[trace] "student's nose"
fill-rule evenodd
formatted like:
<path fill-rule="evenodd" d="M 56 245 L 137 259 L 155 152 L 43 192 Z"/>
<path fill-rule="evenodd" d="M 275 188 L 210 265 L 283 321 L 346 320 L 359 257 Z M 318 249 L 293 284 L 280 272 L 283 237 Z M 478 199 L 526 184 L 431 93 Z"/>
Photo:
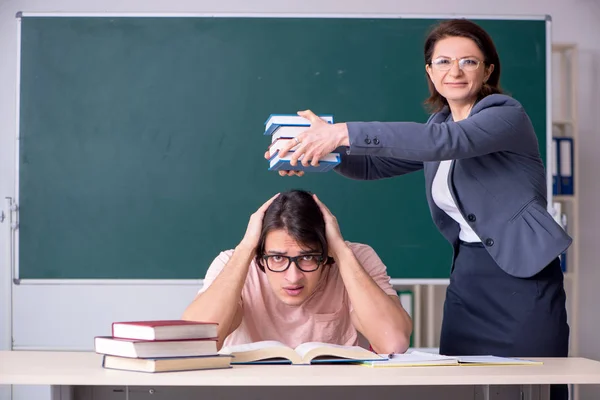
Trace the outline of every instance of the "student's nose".
<path fill-rule="evenodd" d="M 303 272 L 297 267 L 296 263 L 292 262 L 288 269 L 287 269 L 285 273 L 285 277 L 288 282 L 293 283 L 299 282 L 302 278 L 303 276 Z"/>

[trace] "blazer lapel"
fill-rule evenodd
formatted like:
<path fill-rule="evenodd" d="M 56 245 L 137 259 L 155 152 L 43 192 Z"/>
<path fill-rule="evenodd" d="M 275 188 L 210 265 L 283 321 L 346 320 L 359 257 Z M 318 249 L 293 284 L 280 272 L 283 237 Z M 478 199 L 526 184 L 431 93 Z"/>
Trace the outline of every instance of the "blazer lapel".
<path fill-rule="evenodd" d="M 439 168 L 440 161 L 434 161 L 430 162 L 424 163 L 424 170 L 426 189 L 426 194 L 430 207 L 433 213 L 438 214 L 436 217 L 439 217 L 439 214 L 443 214 L 446 215 L 435 203 L 432 196 L 432 187 L 435 176 Z M 449 109 L 446 105 L 441 111 L 436 114 L 430 119 L 429 123 L 437 123 L 448 122 L 451 118 L 451 114 Z"/>
<path fill-rule="evenodd" d="M 433 161 L 424 163 L 424 170 L 426 189 L 426 193 L 428 201 L 433 208 L 437 209 L 432 197 L 432 184 L 440 164 L 440 161 Z M 439 112 L 434 115 L 429 121 L 429 123 L 438 123 L 447 122 L 450 117 L 450 109 L 446 106 Z"/>

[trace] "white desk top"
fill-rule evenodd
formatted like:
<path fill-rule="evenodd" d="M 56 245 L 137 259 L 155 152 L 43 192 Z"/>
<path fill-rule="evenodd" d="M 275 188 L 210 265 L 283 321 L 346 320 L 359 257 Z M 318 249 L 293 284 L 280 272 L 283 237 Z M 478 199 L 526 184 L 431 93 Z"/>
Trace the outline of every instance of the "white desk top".
<path fill-rule="evenodd" d="M 235 366 L 231 369 L 160 373 L 142 373 L 104 369 L 101 365 L 102 356 L 91 352 L 0 351 L 0 385 L 66 385 L 193 386 L 388 386 L 447 385 L 514 385 L 568 383 L 577 384 L 600 384 L 600 362 L 582 358 L 553 358 L 541 359 L 545 365 L 513 366 L 449 366 L 427 367 L 373 368 L 356 365 L 322 365 L 302 366 L 280 365 L 255 365 Z"/>

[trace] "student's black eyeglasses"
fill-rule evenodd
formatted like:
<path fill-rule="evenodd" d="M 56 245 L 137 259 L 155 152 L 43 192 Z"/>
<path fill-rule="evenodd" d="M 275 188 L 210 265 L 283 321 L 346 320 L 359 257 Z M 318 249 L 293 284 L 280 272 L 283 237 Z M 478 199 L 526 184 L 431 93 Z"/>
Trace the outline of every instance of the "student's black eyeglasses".
<path fill-rule="evenodd" d="M 323 263 L 323 258 L 321 255 L 313 254 L 303 254 L 295 257 L 280 255 L 264 255 L 263 258 L 268 269 L 273 272 L 285 272 L 289 267 L 293 261 L 302 272 L 312 272 L 317 270 Z"/>

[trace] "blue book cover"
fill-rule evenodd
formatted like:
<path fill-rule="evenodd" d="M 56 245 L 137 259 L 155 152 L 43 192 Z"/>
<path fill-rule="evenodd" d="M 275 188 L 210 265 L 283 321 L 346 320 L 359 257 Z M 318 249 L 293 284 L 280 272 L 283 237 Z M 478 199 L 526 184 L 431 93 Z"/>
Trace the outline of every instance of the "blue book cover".
<path fill-rule="evenodd" d="M 280 171 L 278 170 L 290 171 L 321 172 L 328 172 L 341 162 L 340 155 L 337 153 L 331 153 L 319 161 L 319 165 L 315 167 L 310 165 L 306 167 L 299 162 L 294 166 L 291 165 L 289 159 L 292 152 L 289 152 L 284 159 L 280 159 L 276 154 L 269 161 L 269 171 Z"/>

